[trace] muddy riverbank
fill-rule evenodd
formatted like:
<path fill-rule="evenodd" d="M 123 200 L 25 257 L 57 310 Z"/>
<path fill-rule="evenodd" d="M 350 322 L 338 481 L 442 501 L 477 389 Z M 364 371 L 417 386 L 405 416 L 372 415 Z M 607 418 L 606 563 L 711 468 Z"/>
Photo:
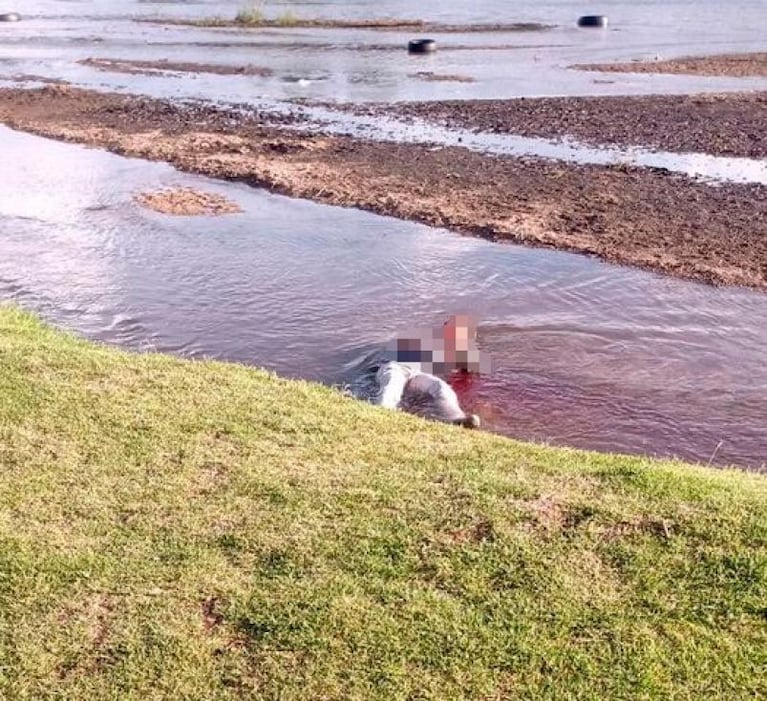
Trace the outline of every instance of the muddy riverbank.
<path fill-rule="evenodd" d="M 727 54 L 707 56 L 693 56 L 662 60 L 599 64 L 578 64 L 571 67 L 575 69 L 604 72 L 669 74 L 736 77 L 767 77 L 767 51 L 742 54 Z"/>
<path fill-rule="evenodd" d="M 97 58 L 89 58 L 78 61 L 79 64 L 95 68 L 102 71 L 151 76 L 157 75 L 185 73 L 200 74 L 234 75 L 269 77 L 274 71 L 268 68 L 249 64 L 245 65 L 231 65 L 163 60 L 132 60 Z"/>
<path fill-rule="evenodd" d="M 358 19 L 302 18 L 288 13 L 276 18 L 267 18 L 257 14 L 231 19 L 221 17 L 193 18 L 143 18 L 134 20 L 141 23 L 210 28 L 235 28 L 246 29 L 250 28 L 303 29 L 334 29 L 396 31 L 416 30 L 420 32 L 443 33 L 481 33 L 534 32 L 552 29 L 553 25 L 534 22 L 492 23 L 447 23 L 414 19 L 375 18 L 369 19 Z"/>
<path fill-rule="evenodd" d="M 592 145 L 642 146 L 673 152 L 698 152 L 716 155 L 767 158 L 767 92 L 726 94 L 666 95 L 607 97 L 569 97 L 497 100 L 470 100 L 435 102 L 403 103 L 391 106 L 350 107 L 353 111 L 420 118 L 452 126 L 494 133 L 510 133 L 536 137 L 555 138 L 571 137 Z"/>
<path fill-rule="evenodd" d="M 288 131 L 258 115 L 209 107 L 68 88 L 0 89 L 0 121 L 12 127 L 53 138 L 106 148 L 117 153 L 170 163 L 182 170 L 264 186 L 276 192 L 336 205 L 356 207 L 496 240 L 506 240 L 597 255 L 605 260 L 648 268 L 678 276 L 719 284 L 735 284 L 767 289 L 767 187 L 755 185 L 725 184 L 714 186 L 665 171 L 631 167 L 579 166 L 532 158 L 489 156 L 458 148 L 434 148 Z"/>
<path fill-rule="evenodd" d="M 416 78 L 426 82 L 452 82 L 467 83 L 476 82 L 476 79 L 470 76 L 458 74 L 447 74 L 437 73 L 430 71 L 419 71 L 408 75 L 408 77 Z"/>

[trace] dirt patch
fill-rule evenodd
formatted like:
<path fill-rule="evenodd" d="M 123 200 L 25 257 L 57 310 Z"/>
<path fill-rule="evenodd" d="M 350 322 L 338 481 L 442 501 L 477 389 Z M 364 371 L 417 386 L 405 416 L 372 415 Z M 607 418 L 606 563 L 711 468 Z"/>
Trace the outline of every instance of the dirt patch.
<path fill-rule="evenodd" d="M 748 77 L 767 77 L 767 53 L 747 53 L 745 54 L 729 54 L 693 57 L 681 57 L 676 59 L 603 64 L 577 64 L 570 67 L 581 70 L 607 72 L 632 73 L 681 74 L 707 76 Z"/>
<path fill-rule="evenodd" d="M 493 521 L 483 518 L 464 528 L 452 531 L 447 534 L 449 542 L 453 544 L 458 545 L 466 543 L 477 544 L 484 542 L 492 542 L 496 537 L 495 529 L 492 522 Z"/>
<path fill-rule="evenodd" d="M 220 489 L 226 484 L 228 477 L 228 468 L 222 463 L 214 461 L 210 461 L 204 463 L 200 466 L 191 496 L 208 497 Z"/>
<path fill-rule="evenodd" d="M 191 188 L 174 188 L 145 193 L 140 193 L 134 196 L 134 200 L 140 205 L 161 213 L 186 216 L 215 215 L 238 213 L 242 211 L 239 206 L 222 195 L 198 191 Z"/>
<path fill-rule="evenodd" d="M 230 112 L 199 104 L 186 104 L 70 88 L 50 87 L 35 89 L 0 89 L 0 121 L 12 127 L 54 138 L 103 147 L 120 154 L 168 162 L 183 170 L 266 187 L 273 191 L 335 205 L 351 206 L 483 237 L 593 254 L 605 260 L 644 267 L 682 277 L 720 284 L 737 284 L 767 289 L 767 186 L 737 184 L 710 185 L 662 170 L 623 166 L 579 166 L 533 158 L 490 156 L 455 147 L 445 148 L 367 141 L 353 138 L 301 133 L 265 123 L 254 113 Z"/>
<path fill-rule="evenodd" d="M 230 19 L 215 17 L 196 19 L 172 18 L 136 18 L 135 22 L 180 26 L 238 28 L 267 28 L 290 29 L 294 28 L 371 30 L 392 31 L 417 30 L 421 32 L 446 33 L 489 33 L 541 31 L 551 29 L 554 25 L 531 22 L 499 23 L 478 23 L 456 24 L 433 22 L 415 19 L 376 18 L 356 20 L 309 18 L 286 16 L 274 19 L 256 16 L 243 19 Z"/>
<path fill-rule="evenodd" d="M 569 504 L 565 504 L 550 496 L 542 495 L 534 499 L 528 500 L 513 500 L 514 505 L 522 511 L 530 526 L 548 533 L 568 531 L 574 531 L 589 524 L 594 514 L 590 508 Z"/>
<path fill-rule="evenodd" d="M 599 529 L 600 535 L 606 539 L 611 540 L 630 537 L 648 535 L 658 538 L 668 540 L 678 533 L 680 529 L 678 525 L 668 520 L 663 519 L 635 518 L 636 519 L 620 521 Z"/>
<path fill-rule="evenodd" d="M 202 622 L 205 632 L 210 633 L 221 625 L 224 621 L 224 617 L 220 610 L 220 600 L 216 597 L 211 597 L 201 601 L 200 607 Z"/>
<path fill-rule="evenodd" d="M 83 652 L 63 662 L 57 669 L 59 678 L 64 679 L 76 673 L 92 673 L 113 659 L 114 653 L 109 646 L 108 642 L 113 622 L 116 604 L 112 597 L 98 594 L 84 601 L 69 606 L 59 614 L 57 623 L 79 631 L 84 639 Z"/>
<path fill-rule="evenodd" d="M 268 68 L 250 65 L 239 66 L 188 62 L 176 62 L 168 60 L 158 60 L 154 61 L 142 60 L 125 60 L 98 58 L 88 58 L 78 61 L 78 63 L 103 71 L 142 75 L 169 75 L 181 73 L 202 73 L 224 75 L 237 75 L 267 77 L 273 74 L 272 70 Z"/>
<path fill-rule="evenodd" d="M 702 152 L 716 155 L 767 158 L 767 92 L 746 93 L 679 96 L 577 97 L 495 100 L 477 100 L 407 103 L 385 106 L 349 107 L 355 111 L 392 114 L 402 117 L 415 117 L 451 126 L 486 132 L 549 138 L 572 137 L 584 143 L 595 145 L 643 146 L 673 152 Z"/>
<path fill-rule="evenodd" d="M 541 496 L 532 500 L 514 500 L 516 506 L 520 508 L 533 525 L 547 532 L 557 532 L 562 530 L 565 526 L 567 518 L 567 509 L 551 497 L 547 496 Z"/>
<path fill-rule="evenodd" d="M 440 74 L 428 71 L 419 71 L 419 72 L 408 74 L 408 77 L 414 78 L 428 82 L 451 82 L 472 83 L 477 81 L 473 77 L 456 74 Z"/>

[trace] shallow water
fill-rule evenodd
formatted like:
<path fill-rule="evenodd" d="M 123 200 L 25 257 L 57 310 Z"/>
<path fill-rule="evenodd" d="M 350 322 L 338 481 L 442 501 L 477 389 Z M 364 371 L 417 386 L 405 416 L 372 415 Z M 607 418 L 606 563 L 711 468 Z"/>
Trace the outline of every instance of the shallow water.
<path fill-rule="evenodd" d="M 266 3 L 266 15 L 276 17 L 287 10 L 299 17 L 369 18 L 374 17 L 418 18 L 448 23 L 538 22 L 556 25 L 551 31 L 448 34 L 438 36 L 439 52 L 426 56 L 408 56 L 403 48 L 413 33 L 364 30 L 195 28 L 138 23 L 133 20 L 157 17 L 193 18 L 234 16 L 243 3 L 239 0 L 180 2 L 97 0 L 82 2 L 47 0 L 34 5 L 21 22 L 0 27 L 0 85 L 16 76 L 33 75 L 64 79 L 84 87 L 146 94 L 155 97 L 189 98 L 256 106 L 262 110 L 297 110 L 291 99 L 381 101 L 546 95 L 657 93 L 767 89 L 767 79 L 600 74 L 569 70 L 571 64 L 702 53 L 767 49 L 762 27 L 767 25 L 767 5 L 761 0 L 738 0 L 725 14 L 714 0 L 633 1 L 617 0 L 609 4 L 610 30 L 579 30 L 573 22 L 585 9 L 575 0 L 521 1 L 513 5 L 497 0 L 458 4 L 429 1 L 415 5 L 399 0 L 351 3 L 332 1 Z M 666 154 L 633 149 L 592 149 L 576 143 L 469 132 L 389 119 L 357 117 L 305 106 L 300 109 L 311 118 L 323 120 L 323 129 L 378 139 L 456 144 L 496 153 L 536 155 L 581 163 L 624 163 L 665 168 L 694 176 L 748 182 L 767 182 L 767 161 L 716 158 L 702 154 Z M 77 62 L 88 57 L 181 61 L 237 65 L 254 64 L 273 70 L 270 76 L 229 76 L 202 74 L 131 75 L 101 71 Z M 474 83 L 424 82 L 415 76 L 422 71 L 468 76 Z"/>
<path fill-rule="evenodd" d="M 550 139 L 508 134 L 498 134 L 445 126 L 415 118 L 399 118 L 383 115 L 364 115 L 326 106 L 278 102 L 257 96 L 248 101 L 242 111 L 249 116 L 255 108 L 262 117 L 288 115 L 299 118 L 294 124 L 283 124 L 283 128 L 304 131 L 318 130 L 326 134 L 346 135 L 367 140 L 428 145 L 435 148 L 456 146 L 487 154 L 515 156 L 530 156 L 579 164 L 604 165 L 628 165 L 667 170 L 714 183 L 725 182 L 767 184 L 767 159 L 715 156 L 703 153 L 675 153 L 636 147 L 591 146 L 570 138 Z M 141 93 L 156 98 L 167 97 L 165 77 L 142 76 Z M 214 102 L 229 109 L 240 109 L 243 103 L 233 104 L 222 99 Z M 136 91 L 125 86 L 113 87 L 116 92 L 131 93 Z M 283 77 L 286 82 L 302 80 L 292 75 Z M 83 85 L 100 89 L 104 86 L 80 81 Z M 177 95 L 182 100 L 189 99 L 187 95 Z"/>
<path fill-rule="evenodd" d="M 480 318 L 479 344 L 494 360 L 493 372 L 456 388 L 468 406 L 481 414 L 487 428 L 514 436 L 582 447 L 679 457 L 759 468 L 767 461 L 767 295 L 740 289 L 717 289 L 602 263 L 583 256 L 491 243 L 389 218 L 280 197 L 242 186 L 181 174 L 166 166 L 48 141 L 0 128 L 4 152 L 0 171 L 0 299 L 12 300 L 86 336 L 139 349 L 153 348 L 193 357 L 217 357 L 265 366 L 283 374 L 335 384 L 356 383 L 369 355 L 404 327 L 438 325 L 448 312 L 467 312 Z M 133 193 L 169 185 L 189 185 L 224 194 L 239 203 L 244 213 L 222 217 L 170 217 L 141 209 L 132 202 Z"/>
<path fill-rule="evenodd" d="M 662 455 L 760 468 L 767 460 L 767 296 L 738 289 L 720 290 L 601 263 L 581 256 L 489 243 L 387 218 L 277 197 L 244 187 L 182 175 L 169 168 L 0 130 L 5 156 L 0 165 L 0 294 L 90 337 L 138 348 L 155 348 L 194 357 L 211 356 L 266 366 L 283 374 L 364 389 L 360 374 L 370 356 L 398 329 L 439 323 L 445 314 L 464 310 L 481 318 L 480 344 L 495 360 L 494 372 L 455 388 L 490 430 L 559 444 Z M 301 17 L 412 17 L 447 22 L 541 22 L 559 25 L 550 32 L 442 35 L 436 55 L 412 57 L 403 50 L 412 33 L 338 30 L 218 30 L 136 24 L 134 17 L 235 15 L 241 0 L 186 2 L 95 0 L 88 2 L 45 0 L 22 10 L 23 22 L 0 26 L 0 79 L 22 73 L 62 78 L 87 87 L 282 108 L 293 98 L 363 101 L 585 94 L 625 94 L 767 89 L 767 80 L 644 75 L 610 76 L 567 70 L 570 64 L 766 49 L 767 5 L 761 0 L 740 0 L 726 7 L 713 0 L 611 0 L 609 31 L 578 30 L 573 23 L 580 13 L 601 11 L 572 0 L 453 3 L 422 1 L 268 3 L 268 15 L 290 9 Z M 432 141 L 506 153 L 534 153 L 583 162 L 631 161 L 709 177 L 764 182 L 764 161 L 593 150 L 546 142 L 339 117 L 314 111 L 315 116 L 337 120 L 328 128 L 382 138 Z M 174 218 L 145 211 L 132 203 L 132 193 L 170 184 L 197 185 L 235 199 L 245 212 L 221 218 Z M 89 57 L 255 64 L 274 69 L 272 77 L 200 75 L 151 77 L 104 73 L 76 62 Z M 474 77 L 474 83 L 426 83 L 412 75 L 420 70 Z"/>
<path fill-rule="evenodd" d="M 480 0 L 470 3 L 384 1 L 351 3 L 336 1 L 266 3 L 267 15 L 275 17 L 288 9 L 300 17 L 406 17 L 457 23 L 530 21 L 555 24 L 554 30 L 542 32 L 437 35 L 439 50 L 430 56 L 408 56 L 404 49 L 413 32 L 287 29 L 265 30 L 210 29 L 136 24 L 133 18 L 235 16 L 242 0 L 199 2 L 139 2 L 135 0 L 96 0 L 84 2 L 47 1 L 34 3 L 21 22 L 0 27 L 0 52 L 13 63 L 0 66 L 0 74 L 31 73 L 65 78 L 81 84 L 142 91 L 147 79 L 141 77 L 102 73 L 75 63 L 85 57 L 160 59 L 238 64 L 255 63 L 275 69 L 273 77 L 178 76 L 164 79 L 157 88 L 166 94 L 240 101 L 301 98 L 392 101 L 397 100 L 578 94 L 668 93 L 767 88 L 767 79 L 704 78 L 691 76 L 608 75 L 568 70 L 570 64 L 766 49 L 767 6 L 763 0 L 737 0 L 724 9 L 718 0 L 612 0 L 603 7 L 611 22 L 608 31 L 577 29 L 574 21 L 588 9 L 576 0 L 521 0 L 512 4 L 502 0 Z M 476 79 L 474 83 L 428 83 L 413 76 L 419 71 L 458 74 Z"/>
<path fill-rule="evenodd" d="M 510 134 L 494 134 L 444 126 L 416 118 L 400 119 L 378 115 L 368 116 L 345 113 L 340 115 L 337 110 L 320 107 L 304 107 L 293 111 L 319 123 L 324 133 L 341 134 L 381 141 L 391 141 L 447 147 L 456 146 L 484 153 L 515 156 L 531 156 L 580 164 L 609 165 L 630 165 L 668 170 L 712 182 L 733 182 L 767 184 L 767 160 L 738 157 L 724 157 L 698 153 L 674 153 L 638 148 L 591 147 L 572 139 L 551 140 Z M 295 128 L 306 129 L 306 123 L 299 122 Z"/>

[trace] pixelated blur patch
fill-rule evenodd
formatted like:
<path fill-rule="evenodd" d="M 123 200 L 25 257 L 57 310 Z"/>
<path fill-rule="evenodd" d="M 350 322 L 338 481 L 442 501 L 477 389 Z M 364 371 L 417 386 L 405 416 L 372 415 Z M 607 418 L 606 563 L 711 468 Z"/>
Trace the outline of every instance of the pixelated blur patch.
<path fill-rule="evenodd" d="M 489 373 L 491 369 L 490 359 L 481 352 L 477 344 L 478 323 L 476 318 L 467 314 L 456 314 L 449 317 L 442 325 L 428 329 L 408 329 L 403 332 L 387 346 L 388 359 L 415 366 L 422 372 L 444 375 L 459 370 L 477 373 Z"/>

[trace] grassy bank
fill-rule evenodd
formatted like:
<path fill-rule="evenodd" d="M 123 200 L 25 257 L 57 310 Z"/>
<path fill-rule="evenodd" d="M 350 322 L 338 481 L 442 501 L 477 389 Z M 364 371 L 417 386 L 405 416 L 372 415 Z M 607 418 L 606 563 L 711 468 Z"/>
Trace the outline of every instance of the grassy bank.
<path fill-rule="evenodd" d="M 104 699 L 606 698 L 747 698 L 767 693 L 767 481 L 759 476 L 526 445 L 378 410 L 324 388 L 286 381 L 240 366 L 117 352 L 64 335 L 13 309 L 0 309 L 0 697 Z"/>

